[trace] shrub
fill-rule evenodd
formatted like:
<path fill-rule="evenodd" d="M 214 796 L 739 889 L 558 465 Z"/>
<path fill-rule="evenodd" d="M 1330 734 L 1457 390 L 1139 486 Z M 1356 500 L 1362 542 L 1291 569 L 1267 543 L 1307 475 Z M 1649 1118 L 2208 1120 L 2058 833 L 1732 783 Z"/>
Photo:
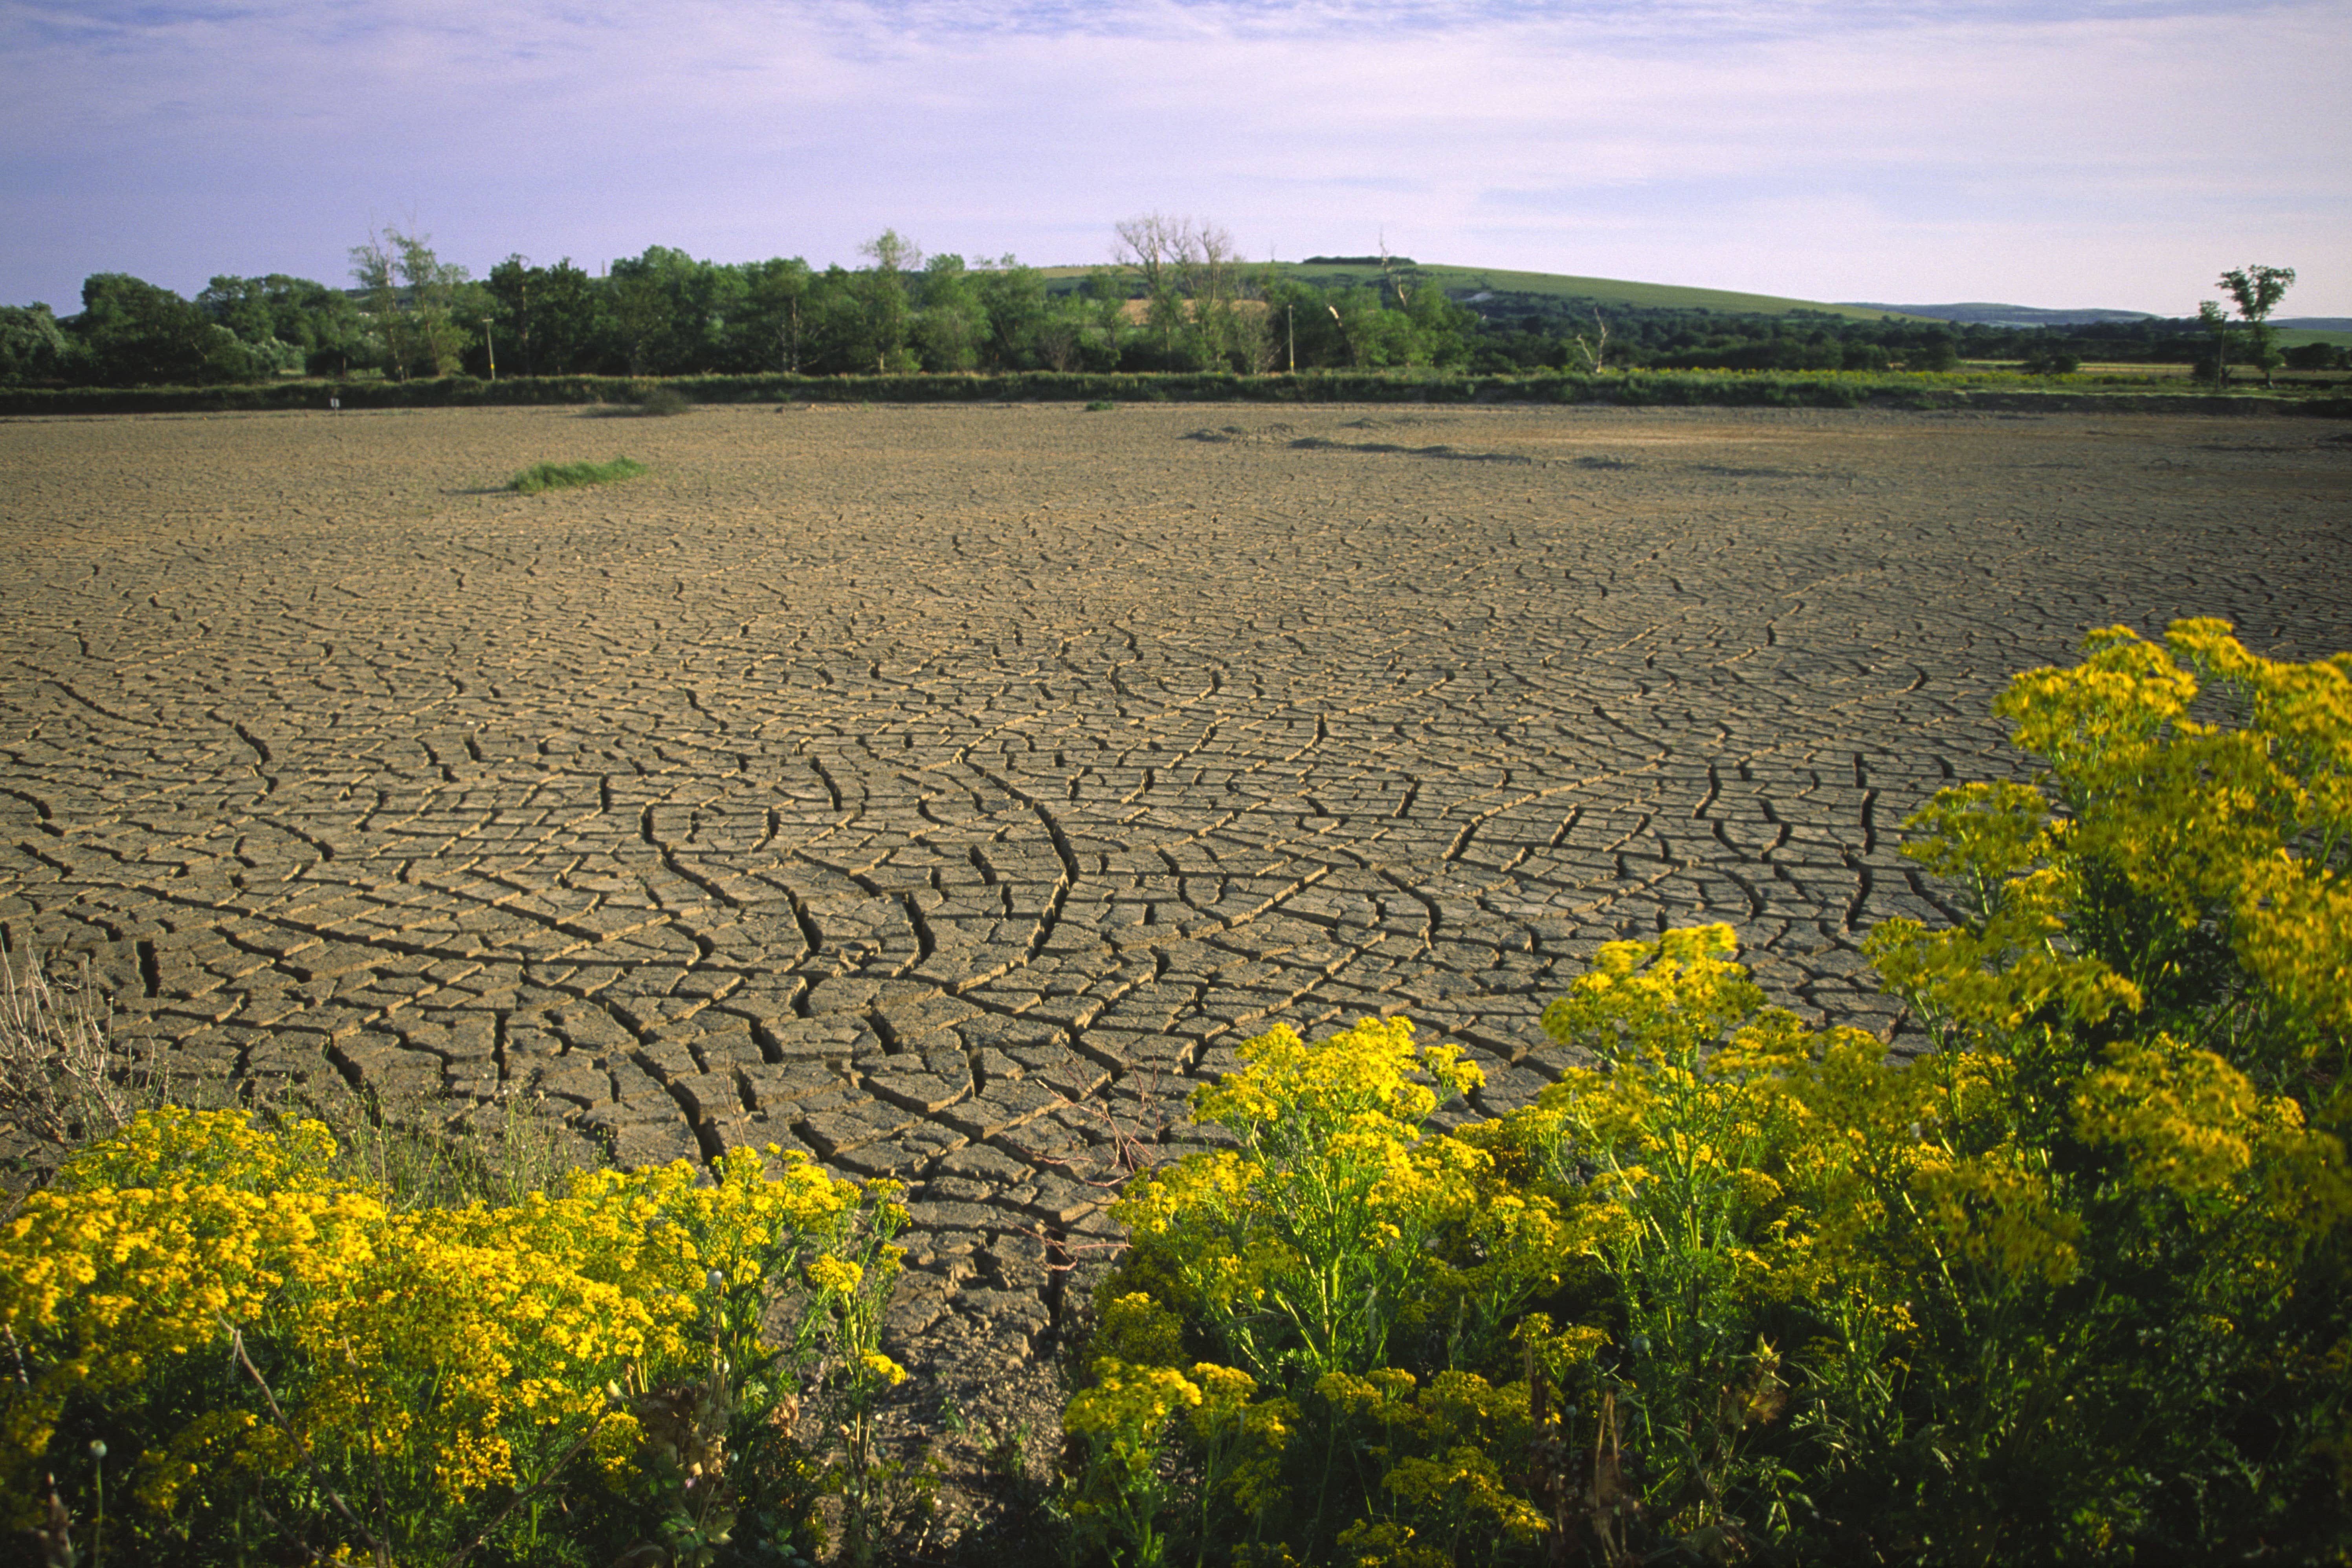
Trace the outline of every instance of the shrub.
<path fill-rule="evenodd" d="M 2181 621 L 2158 648 L 2117 627 L 2093 635 L 2081 666 L 2020 675 L 1999 704 L 2021 743 L 2050 760 L 2049 783 L 1951 788 L 1912 818 L 1909 854 L 1960 891 L 1965 918 L 1948 931 L 1888 921 L 1868 942 L 1882 974 L 1933 1037 L 1916 1059 L 1890 1061 L 1880 1039 L 1766 1007 L 1720 926 L 1612 944 L 1542 1021 L 1552 1038 L 1591 1053 L 1521 1112 L 1438 1131 L 1432 1114 L 1478 1078 L 1453 1047 L 1414 1045 L 1409 1024 L 1369 1022 L 1313 1046 L 1281 1029 L 1248 1044 L 1243 1070 L 1195 1093 L 1194 1114 L 1231 1141 L 1134 1181 L 1118 1206 L 1133 1240 L 1100 1292 L 1087 1380 L 1066 1411 L 1077 1453 L 1064 1495 L 1079 1547 L 1116 1560 L 1424 1563 L 1725 1559 L 1763 1551 L 1796 1560 L 2332 1557 L 2352 1547 L 2345 1489 L 2352 1468 L 2352 1172 L 2345 1154 L 2352 994 L 2352 654 L 2307 666 L 2259 659 L 2213 621 Z M 2190 716 L 2200 691 L 2235 709 L 2235 725 Z"/>
<path fill-rule="evenodd" d="M 1113 411 L 1117 405 L 1109 399 L 1097 399 L 1088 402 L 1085 406 L 1084 412 L 1094 413 Z"/>
<path fill-rule="evenodd" d="M 550 489 L 584 486 L 631 479 L 650 471 L 646 466 L 622 456 L 605 463 L 580 462 L 567 464 L 541 463 L 519 473 L 510 480 L 509 488 L 521 494 L 537 494 Z"/>
<path fill-rule="evenodd" d="M 378 1194 L 328 1174 L 338 1151 L 316 1121 L 257 1129 L 243 1113 L 165 1108 L 82 1150 L 0 1229 L 0 1313 L 16 1375 L 0 1389 L 0 1488 L 15 1529 L 39 1523 L 38 1499 L 62 1488 L 52 1520 L 98 1514 L 122 1561 L 212 1563 L 252 1551 L 341 1561 L 450 1562 L 491 1542 L 508 1562 L 598 1561 L 652 1546 L 645 1560 L 704 1563 L 738 1534 L 784 1552 L 815 1547 L 814 1499 L 829 1484 L 797 1418 L 805 1378 L 818 1378 L 835 1420 L 861 1421 L 875 1392 L 901 1374 L 875 1348 L 880 1310 L 897 1267 L 895 1188 L 842 1183 L 793 1156 L 768 1173 L 757 1152 L 734 1150 L 700 1180 L 691 1167 L 576 1173 L 561 1194 L 505 1205 L 394 1211 Z"/>

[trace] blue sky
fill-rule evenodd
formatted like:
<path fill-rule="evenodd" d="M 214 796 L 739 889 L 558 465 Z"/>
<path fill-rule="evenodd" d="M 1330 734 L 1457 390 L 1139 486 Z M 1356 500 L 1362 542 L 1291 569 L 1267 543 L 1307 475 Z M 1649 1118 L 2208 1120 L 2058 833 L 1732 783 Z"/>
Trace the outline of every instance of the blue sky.
<path fill-rule="evenodd" d="M 1686 0 L 1571 5 L 1528 0 L 307 0 L 134 4 L 1 0 L 0 301 L 75 308 L 85 274 L 121 269 L 191 294 L 213 273 L 286 272 L 343 282 L 347 250 L 377 224 L 413 225 L 478 275 L 509 252 L 595 265 L 658 242 L 722 261 L 786 254 L 855 264 L 858 243 L 889 226 L 931 250 L 1066 264 L 1107 259 L 1115 220 L 1152 210 L 1221 221 L 1251 257 L 1392 249 L 1422 258 L 1843 300 L 2003 301 L 2191 313 L 2222 268 L 2260 261 L 2300 269 L 2282 313 L 2352 315 L 2352 0 L 1805 3 Z"/>

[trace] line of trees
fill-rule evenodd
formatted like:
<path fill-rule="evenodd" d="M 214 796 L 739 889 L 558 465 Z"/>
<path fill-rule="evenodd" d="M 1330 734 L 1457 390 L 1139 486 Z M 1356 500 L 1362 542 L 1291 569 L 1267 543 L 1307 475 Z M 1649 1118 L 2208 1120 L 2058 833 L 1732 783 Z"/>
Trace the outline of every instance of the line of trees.
<path fill-rule="evenodd" d="M 216 277 L 192 300 L 123 273 L 97 274 L 84 282 L 80 314 L 58 319 L 47 305 L 0 308 L 0 384 L 121 385 L 237 384 L 298 374 L 321 376 L 802 374 L 1052 371 L 1123 373 L 1406 367 L 1491 374 L 1595 369 L 1947 370 L 1964 359 L 2020 360 L 2039 370 L 2071 370 L 2082 359 L 2194 363 L 2231 345 L 2208 321 L 2140 321 L 2044 330 L 1636 307 L 1536 294 L 1441 289 L 1405 257 L 1329 258 L 1340 273 L 1248 264 L 1221 226 L 1150 213 L 1116 225 L 1114 261 L 1086 275 L 1048 276 L 1009 255 L 971 262 L 886 230 L 861 247 L 861 267 L 815 268 L 800 258 L 719 264 L 656 245 L 594 277 L 567 258 L 546 266 L 512 254 L 479 279 L 438 258 L 427 236 L 386 227 L 351 250 L 352 288 L 289 277 Z M 2268 360 L 2268 330 L 2249 317 L 2246 347 Z"/>

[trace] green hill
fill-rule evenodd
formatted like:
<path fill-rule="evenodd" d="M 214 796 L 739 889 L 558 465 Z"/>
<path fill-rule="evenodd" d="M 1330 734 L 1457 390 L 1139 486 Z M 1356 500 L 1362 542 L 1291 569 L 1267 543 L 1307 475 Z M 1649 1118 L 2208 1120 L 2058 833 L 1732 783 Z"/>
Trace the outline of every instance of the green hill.
<path fill-rule="evenodd" d="M 1776 316 L 1807 312 L 1860 321 L 1925 319 L 1869 307 L 1725 290 L 1587 277 L 1417 262 L 1399 268 L 1440 287 L 1454 299 L 1466 300 L 1482 292 L 1500 297 L 1528 296 L 1560 301 L 1583 301 L 1641 308 L 1708 310 L 1725 314 Z M 1375 283 L 1381 275 L 1378 266 L 1345 263 L 1249 263 L 1252 269 L 1270 265 L 1276 273 L 1326 288 Z M 1049 267 L 1040 268 L 1055 289 L 1073 288 L 1097 268 Z"/>

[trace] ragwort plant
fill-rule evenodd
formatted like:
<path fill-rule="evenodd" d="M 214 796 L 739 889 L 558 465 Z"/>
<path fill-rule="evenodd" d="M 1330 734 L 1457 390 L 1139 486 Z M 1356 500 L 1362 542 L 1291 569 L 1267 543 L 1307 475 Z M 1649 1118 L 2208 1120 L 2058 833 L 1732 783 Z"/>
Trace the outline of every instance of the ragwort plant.
<path fill-rule="evenodd" d="M 798 1438 L 803 1396 L 856 1412 L 897 1373 L 871 1343 L 897 1263 L 895 1190 L 860 1189 L 790 1155 L 771 1173 L 757 1152 L 737 1149 L 712 1166 L 575 1173 L 560 1194 L 533 1194 L 510 1205 L 392 1210 L 377 1194 L 330 1174 L 338 1151 L 317 1121 L 258 1130 L 244 1113 L 163 1108 L 79 1152 L 0 1229 L 0 1333 L 11 1360 L 0 1394 L 0 1484 L 16 1528 L 43 1529 L 54 1555 L 71 1518 L 94 1518 L 104 1477 L 81 1457 L 106 1455 L 108 1546 L 119 1561 L 202 1563 L 281 1558 L 386 1563 L 461 1563 L 479 1551 L 503 1562 L 713 1563 L 732 1545 L 785 1562 L 817 1550 L 823 1455 Z"/>
<path fill-rule="evenodd" d="M 2188 621 L 2157 647 L 2119 628 L 2093 634 L 2081 665 L 2020 675 L 1998 708 L 2051 769 L 2041 783 L 1948 789 L 1910 820 L 1909 855 L 1958 890 L 1962 917 L 1948 930 L 1891 920 L 1867 944 L 1888 986 L 1927 1027 L 1933 1047 L 1903 1061 L 1860 1030 L 1816 1029 L 1763 1003 L 1720 926 L 1612 944 L 1542 1019 L 1552 1038 L 1590 1054 L 1520 1112 L 1439 1131 L 1433 1112 L 1479 1079 L 1454 1047 L 1413 1044 L 1409 1024 L 1370 1021 L 1312 1046 L 1280 1028 L 1243 1048 L 1244 1069 L 1195 1094 L 1194 1115 L 1230 1141 L 1131 1182 L 1118 1208 L 1132 1243 L 1102 1288 L 1087 1377 L 1066 1411 L 1075 1455 L 1063 1498 L 1079 1556 L 1113 1562 L 1399 1564 L 1821 1558 L 1937 1562 L 2343 1555 L 2352 1543 L 2352 1186 L 2344 1070 L 2352 1036 L 2352 655 L 2303 666 L 2253 657 L 2218 621 Z"/>

